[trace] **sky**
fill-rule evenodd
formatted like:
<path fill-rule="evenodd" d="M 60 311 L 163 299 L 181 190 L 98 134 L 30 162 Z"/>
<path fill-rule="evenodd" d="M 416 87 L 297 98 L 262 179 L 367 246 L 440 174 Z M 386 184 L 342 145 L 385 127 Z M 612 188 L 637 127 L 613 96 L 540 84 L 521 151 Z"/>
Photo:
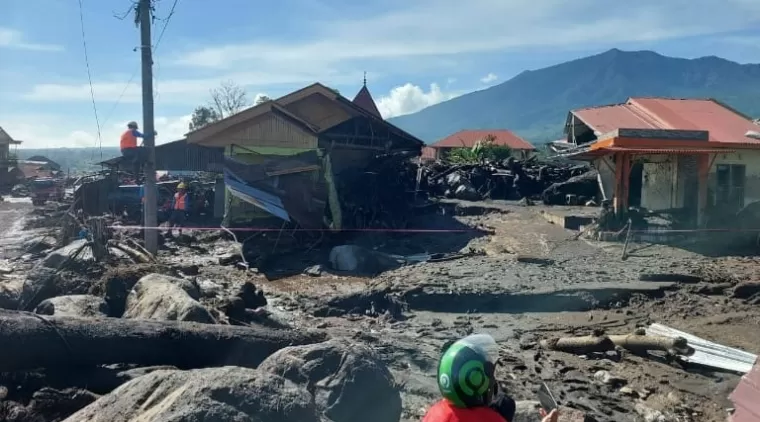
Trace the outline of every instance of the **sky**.
<path fill-rule="evenodd" d="M 209 90 L 228 80 L 245 87 L 251 104 L 260 94 L 275 98 L 317 81 L 335 88 L 351 99 L 362 86 L 363 74 L 384 118 L 411 113 L 462 94 L 504 82 L 519 73 L 618 48 L 624 50 L 653 50 L 665 55 L 690 58 L 713 55 L 742 63 L 760 63 L 760 0 L 645 0 L 613 2 L 606 0 L 364 0 L 284 0 L 280 1 L 218 0 L 156 0 L 153 26 L 155 118 L 159 144 L 183 138 L 193 109 L 210 101 Z M 135 25 L 129 0 L 0 0 L 0 126 L 27 148 L 116 146 L 128 120 L 142 121 L 139 29 Z"/>

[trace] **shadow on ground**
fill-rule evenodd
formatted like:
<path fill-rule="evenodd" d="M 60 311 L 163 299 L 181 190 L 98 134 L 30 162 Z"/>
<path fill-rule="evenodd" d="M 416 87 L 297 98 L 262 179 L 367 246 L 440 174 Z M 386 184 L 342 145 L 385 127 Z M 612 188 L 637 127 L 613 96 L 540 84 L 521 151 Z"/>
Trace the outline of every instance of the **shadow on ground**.
<path fill-rule="evenodd" d="M 392 255 L 407 256 L 425 254 L 453 254 L 461 251 L 466 252 L 471 241 L 489 234 L 488 231 L 470 226 L 461 221 L 456 217 L 479 215 L 496 212 L 505 214 L 504 210 L 476 205 L 445 204 L 434 203 L 417 210 L 417 215 L 411 217 L 403 229 L 391 229 L 383 227 L 360 229 L 337 232 L 294 232 L 286 230 L 279 232 L 271 232 L 243 241 L 243 250 L 247 260 L 270 280 L 275 280 L 303 273 L 307 269 L 316 265 L 321 265 L 323 271 L 329 272 L 329 255 L 332 248 L 341 245 L 356 245 L 366 249 Z M 366 273 L 359 275 L 369 276 L 378 275 Z"/>

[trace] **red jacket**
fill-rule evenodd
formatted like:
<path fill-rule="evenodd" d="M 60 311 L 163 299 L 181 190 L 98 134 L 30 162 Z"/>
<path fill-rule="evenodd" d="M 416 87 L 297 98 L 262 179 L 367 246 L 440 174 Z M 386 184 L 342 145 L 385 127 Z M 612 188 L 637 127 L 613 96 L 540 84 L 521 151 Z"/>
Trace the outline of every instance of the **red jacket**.
<path fill-rule="evenodd" d="M 423 418 L 421 422 L 508 422 L 496 411 L 488 407 L 462 408 L 458 408 L 445 399 L 438 402 L 431 407 Z"/>

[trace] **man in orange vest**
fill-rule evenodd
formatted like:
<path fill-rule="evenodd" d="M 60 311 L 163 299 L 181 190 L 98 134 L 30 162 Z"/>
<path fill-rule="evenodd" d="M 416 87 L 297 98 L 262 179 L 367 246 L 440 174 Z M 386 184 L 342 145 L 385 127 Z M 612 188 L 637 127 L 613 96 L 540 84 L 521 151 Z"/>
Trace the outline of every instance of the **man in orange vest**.
<path fill-rule="evenodd" d="M 122 155 L 125 159 L 126 163 L 132 165 L 134 173 L 135 179 L 139 178 L 141 167 L 141 149 L 138 145 L 137 138 L 144 138 L 143 134 L 138 131 L 138 124 L 134 121 L 132 121 L 127 124 L 127 130 L 121 135 L 120 142 L 120 147 Z"/>
<path fill-rule="evenodd" d="M 174 195 L 171 206 L 172 208 L 169 224 L 170 228 L 179 227 L 179 235 L 182 235 L 182 227 L 186 219 L 186 215 L 189 210 L 189 196 L 184 182 L 180 182 L 177 187 L 177 191 Z"/>
<path fill-rule="evenodd" d="M 132 165 L 136 181 L 139 179 L 141 171 L 143 158 L 142 147 L 142 142 L 138 147 L 137 138 L 144 138 L 144 135 L 139 131 L 137 122 L 132 121 L 127 124 L 127 130 L 121 135 L 120 142 L 120 147 L 122 155 L 127 163 Z M 157 131 L 153 133 L 157 136 Z"/>

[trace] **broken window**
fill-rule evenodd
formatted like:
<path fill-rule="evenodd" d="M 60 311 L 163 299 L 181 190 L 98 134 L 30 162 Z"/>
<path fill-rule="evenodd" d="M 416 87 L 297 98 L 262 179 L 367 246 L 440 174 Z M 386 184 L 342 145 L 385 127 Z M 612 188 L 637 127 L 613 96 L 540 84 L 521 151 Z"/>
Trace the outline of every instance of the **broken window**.
<path fill-rule="evenodd" d="M 720 164 L 716 166 L 716 176 L 717 180 L 716 187 L 716 205 L 721 205 L 735 209 L 741 209 L 744 205 L 745 178 L 746 170 L 745 165 L 733 164 Z"/>

